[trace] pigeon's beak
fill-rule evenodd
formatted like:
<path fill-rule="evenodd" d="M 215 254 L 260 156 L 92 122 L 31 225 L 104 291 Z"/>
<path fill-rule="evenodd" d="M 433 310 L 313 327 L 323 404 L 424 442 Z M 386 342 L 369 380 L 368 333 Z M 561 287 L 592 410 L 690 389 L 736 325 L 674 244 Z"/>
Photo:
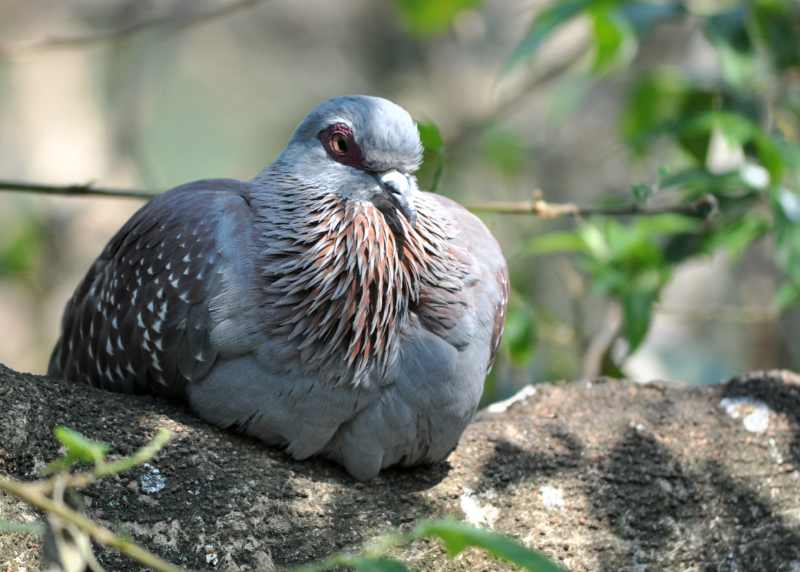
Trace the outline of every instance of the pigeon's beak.
<path fill-rule="evenodd" d="M 378 180 L 379 184 L 389 202 L 398 210 L 399 210 L 408 221 L 413 228 L 416 223 L 417 213 L 413 203 L 413 186 L 407 176 L 396 170 L 390 170 L 379 175 Z"/>

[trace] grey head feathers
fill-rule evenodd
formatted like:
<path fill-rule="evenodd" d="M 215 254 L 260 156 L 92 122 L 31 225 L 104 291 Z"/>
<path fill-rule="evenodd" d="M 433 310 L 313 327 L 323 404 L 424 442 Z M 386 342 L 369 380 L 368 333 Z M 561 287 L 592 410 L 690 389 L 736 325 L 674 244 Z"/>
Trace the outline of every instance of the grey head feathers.
<path fill-rule="evenodd" d="M 319 145 L 318 134 L 327 127 L 340 123 L 349 126 L 356 142 L 364 154 L 363 166 L 365 170 L 378 173 L 394 169 L 409 174 L 417 170 L 422 158 L 422 148 L 416 124 L 405 109 L 385 99 L 371 96 L 356 95 L 333 98 L 324 102 L 308 114 L 295 131 L 285 149 L 275 163 L 297 165 L 298 158 L 316 160 L 324 157 L 324 149 Z"/>

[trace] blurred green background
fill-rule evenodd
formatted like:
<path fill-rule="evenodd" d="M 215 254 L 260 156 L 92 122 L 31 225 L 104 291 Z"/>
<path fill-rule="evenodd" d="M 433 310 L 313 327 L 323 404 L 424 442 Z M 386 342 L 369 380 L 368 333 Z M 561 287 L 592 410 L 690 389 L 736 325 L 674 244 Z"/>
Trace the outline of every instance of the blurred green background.
<path fill-rule="evenodd" d="M 357 93 L 385 96 L 406 107 L 421 124 L 427 149 L 421 184 L 463 202 L 527 200 L 538 190 L 547 201 L 597 205 L 632 205 L 646 209 L 684 205 L 712 194 L 719 211 L 712 219 L 681 216 L 541 219 L 528 215 L 481 214 L 502 244 L 511 268 L 513 293 L 502 354 L 489 381 L 486 400 L 501 398 L 527 383 L 613 374 L 640 380 L 667 379 L 710 384 L 747 369 L 800 366 L 800 248 L 798 180 L 800 116 L 800 9 L 794 1 L 452 0 L 431 1 L 149 0 L 0 1 L 0 179 L 60 184 L 92 182 L 103 187 L 162 189 L 203 177 L 250 178 L 273 159 L 307 111 L 328 96 Z M 110 236 L 141 203 L 127 200 L 0 193 L 0 362 L 20 370 L 44 372 L 65 301 Z"/>

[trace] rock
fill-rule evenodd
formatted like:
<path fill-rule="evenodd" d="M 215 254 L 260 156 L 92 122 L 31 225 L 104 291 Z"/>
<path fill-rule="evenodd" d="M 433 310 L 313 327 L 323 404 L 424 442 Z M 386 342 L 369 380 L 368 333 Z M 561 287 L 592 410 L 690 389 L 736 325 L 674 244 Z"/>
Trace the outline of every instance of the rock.
<path fill-rule="evenodd" d="M 28 480 L 59 452 L 51 431 L 55 424 L 65 424 L 92 438 L 113 443 L 115 454 L 129 454 L 151 438 L 159 426 L 173 430 L 176 436 L 148 467 L 139 467 L 120 479 L 108 479 L 88 489 L 87 515 L 134 539 L 166 559 L 190 569 L 261 570 L 308 562 L 341 550 L 356 550 L 363 542 L 395 527 L 410 528 L 418 519 L 451 516 L 489 526 L 545 553 L 572 571 L 669 570 L 800 570 L 800 375 L 781 371 L 752 373 L 720 386 L 693 387 L 664 383 L 642 385 L 612 380 L 543 385 L 494 413 L 484 411 L 468 429 L 448 463 L 420 469 L 389 471 L 373 482 L 357 483 L 327 461 L 297 462 L 257 442 L 207 426 L 179 406 L 149 397 L 120 395 L 0 368 L 0 472 Z M 473 550 L 450 562 L 436 542 L 419 542 L 398 553 L 409 565 L 422 570 L 498 570 L 504 566 Z M 0 570 L 38 569 L 39 540 L 22 535 L 0 535 Z M 36 512 L 15 499 L 0 495 L 0 519 L 31 521 Z M 107 570 L 124 571 L 141 569 L 112 550 L 101 550 L 98 557 Z M 140 486 L 125 486 L 156 474 L 163 476 L 163 488 L 145 496 Z"/>

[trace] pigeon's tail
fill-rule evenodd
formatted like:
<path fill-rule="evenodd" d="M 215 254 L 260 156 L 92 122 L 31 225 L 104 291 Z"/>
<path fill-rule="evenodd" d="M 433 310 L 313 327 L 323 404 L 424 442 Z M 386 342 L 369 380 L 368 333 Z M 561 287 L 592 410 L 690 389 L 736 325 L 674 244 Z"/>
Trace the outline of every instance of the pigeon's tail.
<path fill-rule="evenodd" d="M 59 378 L 63 377 L 63 373 L 61 369 L 62 340 L 63 338 L 59 338 L 52 352 L 49 362 L 47 373 L 48 376 Z"/>

